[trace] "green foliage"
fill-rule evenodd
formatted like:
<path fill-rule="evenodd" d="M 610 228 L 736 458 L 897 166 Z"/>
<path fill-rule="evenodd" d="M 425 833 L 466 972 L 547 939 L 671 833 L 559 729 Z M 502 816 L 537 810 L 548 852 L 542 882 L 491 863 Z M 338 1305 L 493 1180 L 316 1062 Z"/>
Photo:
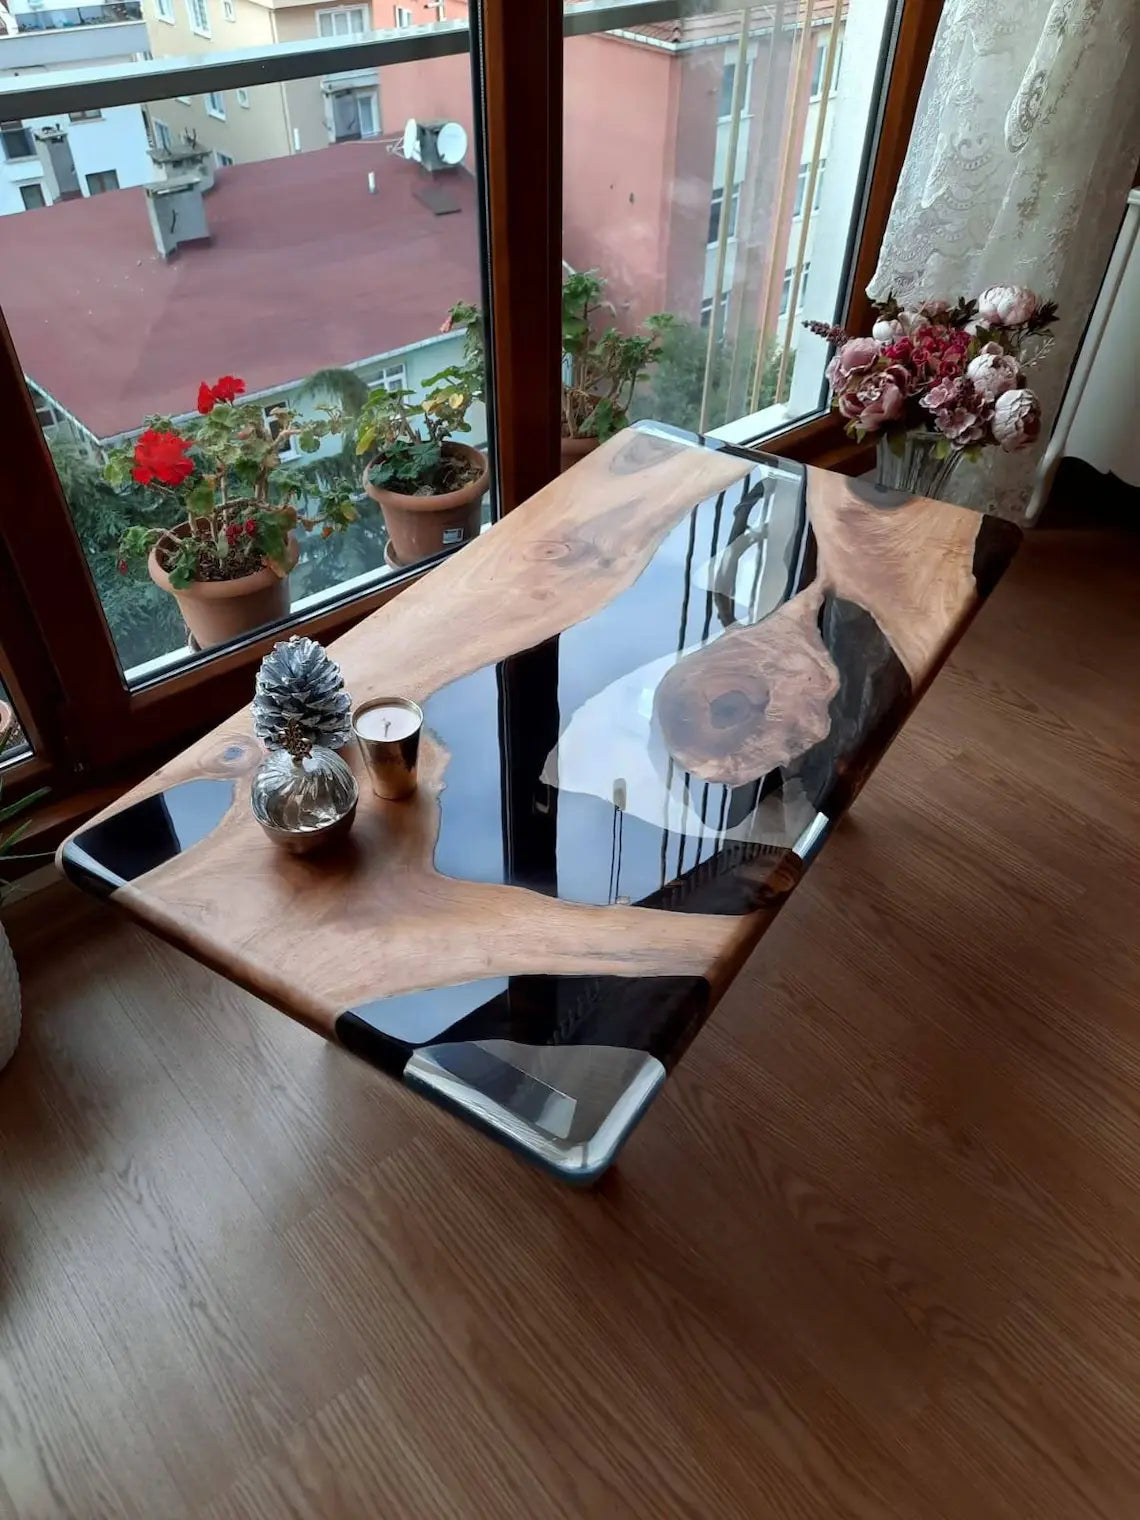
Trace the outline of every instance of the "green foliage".
<path fill-rule="evenodd" d="M 185 641 L 185 629 L 175 603 L 150 581 L 143 566 L 121 573 L 119 541 L 126 531 L 137 531 L 140 556 L 145 552 L 140 545 L 154 529 L 170 527 L 182 517 L 179 503 L 156 499 L 132 483 L 124 491 L 117 491 L 104 479 L 98 464 L 73 442 L 52 438 L 48 444 L 122 665 L 126 668 L 175 648 Z"/>
<path fill-rule="evenodd" d="M 706 361 L 710 361 L 707 330 L 680 319 L 674 319 L 663 333 L 659 359 L 652 374 L 650 386 L 638 392 L 630 414 L 633 419 L 652 418 L 692 431 L 700 431 Z M 751 390 L 755 375 L 755 359 L 737 379 L 735 393 L 732 382 L 736 366 L 734 346 L 722 340 L 713 345 L 706 427 L 715 427 L 751 410 Z M 757 410 L 774 403 L 779 370 L 780 344 L 774 337 L 766 342 L 757 397 Z M 795 356 L 790 354 L 784 381 L 785 395 L 792 379 Z"/>
<path fill-rule="evenodd" d="M 441 445 L 431 439 L 411 441 L 400 437 L 385 445 L 376 463 L 369 471 L 369 481 L 374 487 L 412 494 L 420 484 L 429 480 L 438 468 L 442 457 Z"/>
<path fill-rule="evenodd" d="M 676 320 L 671 313 L 658 313 L 646 319 L 643 332 L 625 336 L 613 325 L 607 325 L 599 336 L 595 336 L 597 314 L 602 311 L 616 317 L 614 306 L 604 299 L 605 279 L 595 270 L 573 272 L 564 279 L 562 294 L 562 343 L 565 367 L 562 395 L 562 433 L 568 437 L 596 437 L 603 441 L 627 424 L 637 385 L 648 377 L 650 367 L 660 361 L 663 341 Z"/>
<path fill-rule="evenodd" d="M 443 444 L 455 433 L 471 431 L 466 415 L 483 390 L 481 328 L 473 340 L 470 326 L 463 361 L 423 381 L 427 392 L 419 403 L 411 400 L 415 393 L 407 389 L 390 390 L 382 386 L 372 390 L 356 421 L 355 449 L 358 456 L 376 456 L 368 475 L 372 485 L 411 494 L 431 484 L 441 465 Z M 472 313 L 475 309 L 461 305 L 452 308 L 451 316 Z"/>

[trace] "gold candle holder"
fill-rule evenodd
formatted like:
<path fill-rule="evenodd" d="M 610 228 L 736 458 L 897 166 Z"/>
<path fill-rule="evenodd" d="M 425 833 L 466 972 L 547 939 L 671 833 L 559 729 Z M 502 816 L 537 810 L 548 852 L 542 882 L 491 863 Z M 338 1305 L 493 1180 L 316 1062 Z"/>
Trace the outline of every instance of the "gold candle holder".
<path fill-rule="evenodd" d="M 416 791 L 418 754 L 424 716 L 418 704 L 409 699 L 398 697 L 383 697 L 366 702 L 357 707 L 352 714 L 352 728 L 368 771 L 373 793 L 388 800 L 404 800 Z"/>

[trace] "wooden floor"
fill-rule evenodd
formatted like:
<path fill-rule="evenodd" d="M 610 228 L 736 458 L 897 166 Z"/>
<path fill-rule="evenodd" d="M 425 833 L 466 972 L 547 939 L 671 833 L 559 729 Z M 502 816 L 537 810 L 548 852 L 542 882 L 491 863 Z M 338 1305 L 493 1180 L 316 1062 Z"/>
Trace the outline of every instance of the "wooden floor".
<path fill-rule="evenodd" d="M 1140 540 L 1053 532 L 1033 540 L 599 1191 L 579 1194 L 544 1179 L 481 1137 L 70 890 L 23 905 L 13 929 L 27 990 L 26 1038 L 0 1089 L 0 1516 L 390 1520 L 453 1517 L 844 1520 L 1136 1520 L 1140 1498 Z"/>

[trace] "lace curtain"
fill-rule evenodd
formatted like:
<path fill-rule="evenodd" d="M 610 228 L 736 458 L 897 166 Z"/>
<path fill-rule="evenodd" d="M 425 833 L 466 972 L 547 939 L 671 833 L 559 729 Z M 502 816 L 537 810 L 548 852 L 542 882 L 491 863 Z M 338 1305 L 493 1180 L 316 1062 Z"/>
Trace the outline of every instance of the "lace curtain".
<path fill-rule="evenodd" d="M 1061 313 L 1053 348 L 1029 373 L 1044 408 L 1043 441 L 1053 423 L 1071 364 L 1109 259 L 1140 152 L 1140 0 L 947 0 L 874 279 L 868 289 L 873 298 L 892 292 L 902 300 L 975 294 L 993 283 L 1023 284 L 1057 301 Z M 976 466 L 963 461 L 948 494 L 960 502 L 1012 515 L 1024 510 L 1041 448 L 1011 456 L 990 449 Z"/>

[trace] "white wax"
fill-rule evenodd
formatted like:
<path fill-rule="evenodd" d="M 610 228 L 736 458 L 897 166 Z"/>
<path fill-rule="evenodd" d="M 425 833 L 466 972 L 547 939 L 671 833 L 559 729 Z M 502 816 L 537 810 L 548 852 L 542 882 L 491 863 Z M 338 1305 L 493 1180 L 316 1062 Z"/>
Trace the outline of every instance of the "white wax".
<path fill-rule="evenodd" d="M 412 710 L 396 704 L 381 704 L 364 710 L 356 719 L 356 731 L 361 737 L 373 740 L 392 741 L 409 737 L 417 731 L 420 725 L 420 719 Z"/>

